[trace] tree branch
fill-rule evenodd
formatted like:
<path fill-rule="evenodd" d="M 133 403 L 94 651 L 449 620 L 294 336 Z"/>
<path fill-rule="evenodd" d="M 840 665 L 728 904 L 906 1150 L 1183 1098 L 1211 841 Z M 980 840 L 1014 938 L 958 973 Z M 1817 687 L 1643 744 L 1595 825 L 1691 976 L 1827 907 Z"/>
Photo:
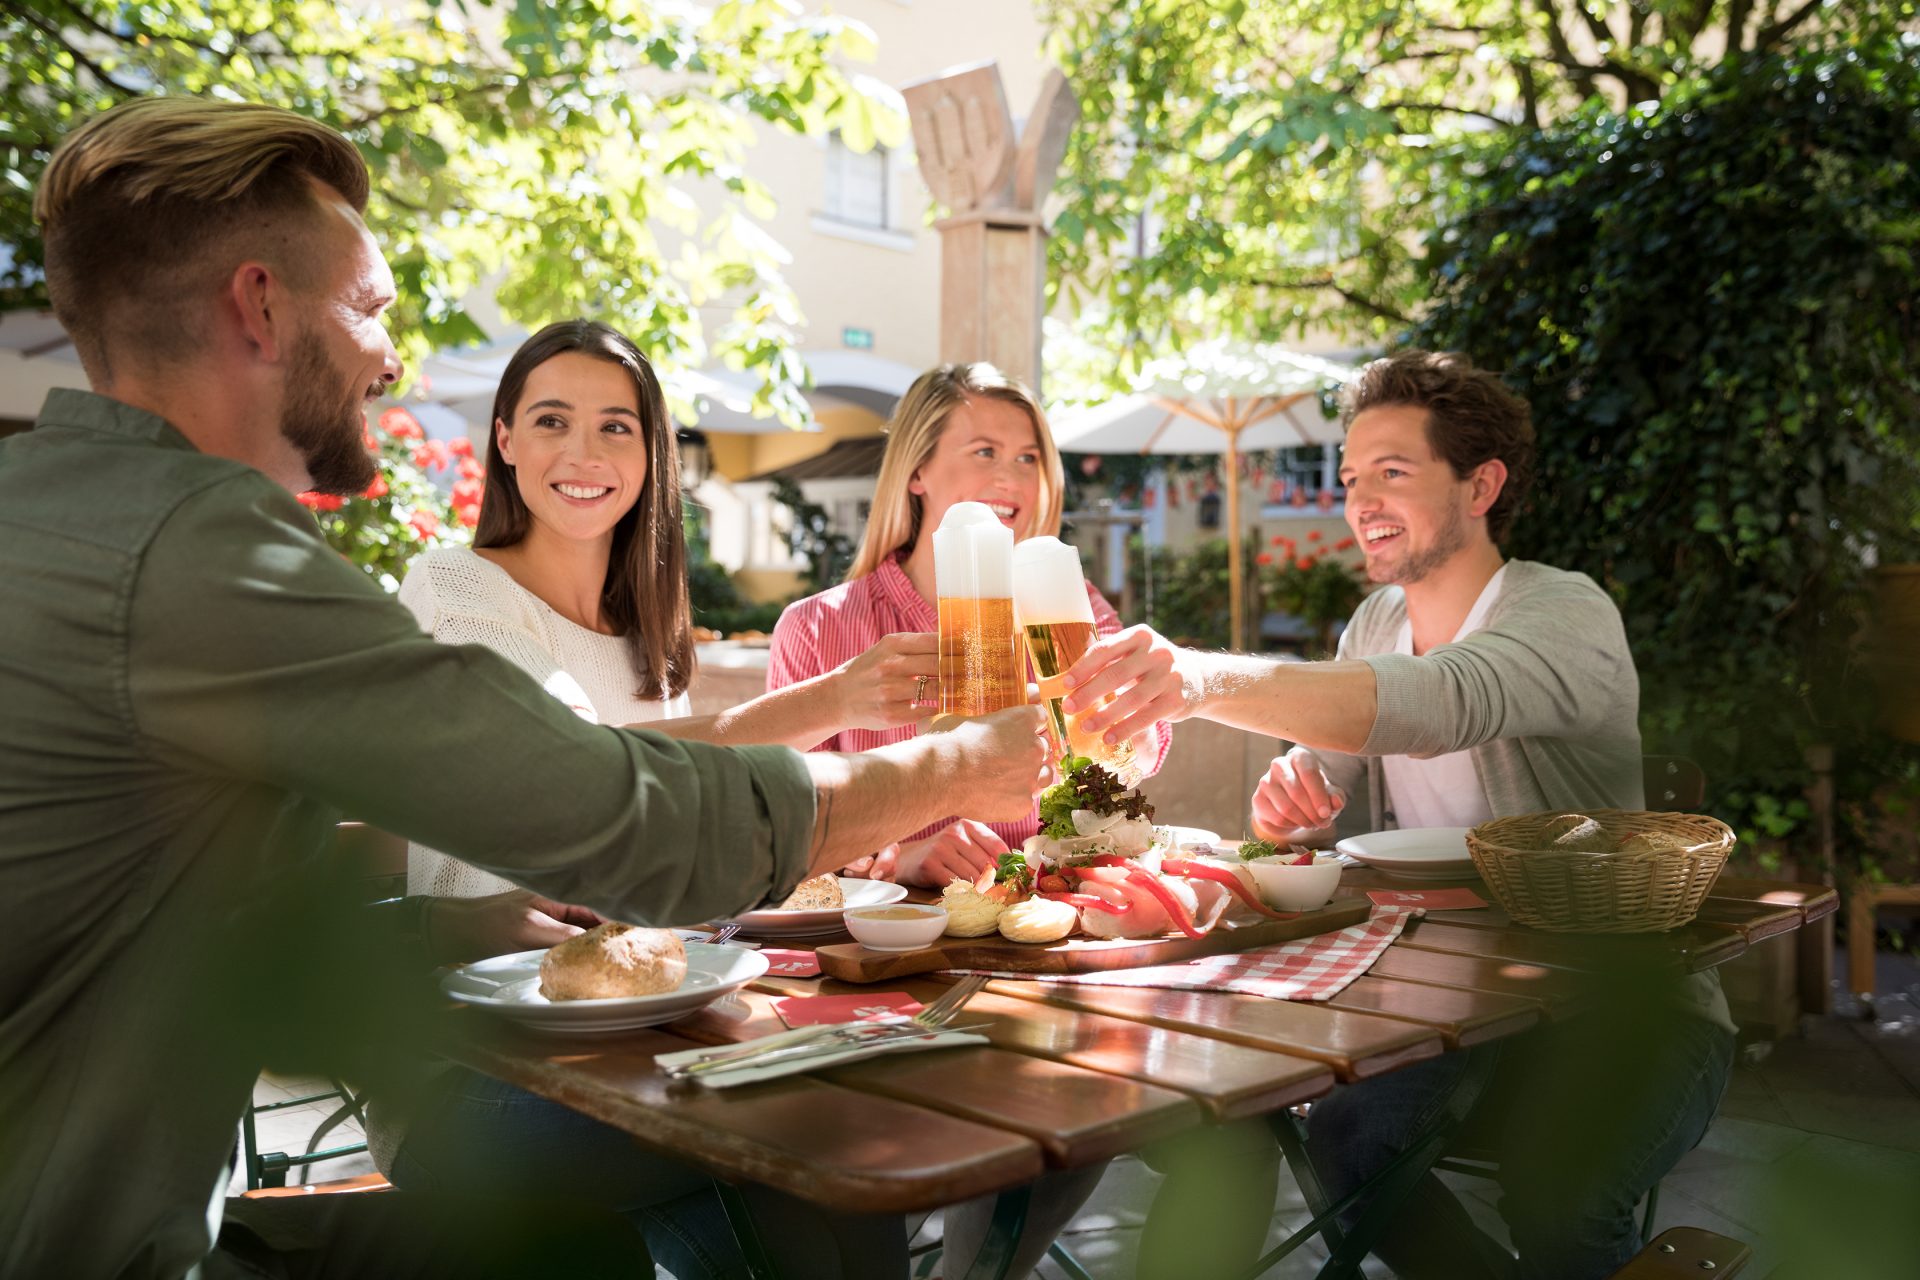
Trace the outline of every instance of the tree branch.
<path fill-rule="evenodd" d="M 1330 276 L 1291 281 L 1268 279 L 1254 279 L 1247 281 L 1249 285 L 1283 291 L 1324 290 L 1333 292 L 1350 304 L 1378 317 L 1402 324 L 1413 323 L 1410 317 L 1387 305 L 1355 292 L 1339 283 Z"/>
<path fill-rule="evenodd" d="M 1520 85 L 1527 123 L 1534 131 L 1542 128 L 1542 120 L 1537 82 L 1530 62 L 1522 60 L 1515 63 L 1515 73 Z"/>
<path fill-rule="evenodd" d="M 1740 52 L 1746 50 L 1745 35 L 1745 28 L 1751 12 L 1752 0 L 1732 0 L 1728 14 L 1726 39 L 1729 52 Z"/>
<path fill-rule="evenodd" d="M 1769 25 L 1762 27 L 1755 37 L 1753 49 L 1760 52 L 1768 52 L 1797 26 L 1817 11 L 1822 6 L 1822 0 L 1806 0 L 1800 7 Z"/>
<path fill-rule="evenodd" d="M 50 22 L 28 7 L 15 4 L 7 4 L 4 9 L 22 19 L 41 33 L 72 58 L 76 66 L 86 71 L 102 88 L 128 98 L 139 96 L 139 91 L 116 80 L 87 54 L 67 41 L 58 25 Z"/>
<path fill-rule="evenodd" d="M 1389 101 L 1373 104 L 1373 109 L 1381 111 L 1402 111 L 1444 113 L 1483 119 L 1505 128 L 1515 127 L 1515 122 L 1484 111 L 1439 103 Z"/>

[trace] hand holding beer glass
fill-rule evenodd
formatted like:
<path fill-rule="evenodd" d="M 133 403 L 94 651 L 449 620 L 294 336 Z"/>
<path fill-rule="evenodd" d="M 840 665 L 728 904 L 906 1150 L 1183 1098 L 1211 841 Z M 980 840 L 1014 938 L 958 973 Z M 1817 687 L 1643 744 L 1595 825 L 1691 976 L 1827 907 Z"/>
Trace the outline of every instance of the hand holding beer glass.
<path fill-rule="evenodd" d="M 1078 551 L 1055 537 L 1031 537 L 1013 549 L 1012 565 L 1018 617 L 1056 736 L 1063 750 L 1091 759 L 1120 778 L 1127 787 L 1135 786 L 1145 775 L 1131 741 L 1107 744 L 1100 735 L 1080 732 L 1076 715 L 1067 715 L 1060 702 L 1064 692 L 1058 678 L 1085 654 L 1097 638 L 1095 623 Z"/>

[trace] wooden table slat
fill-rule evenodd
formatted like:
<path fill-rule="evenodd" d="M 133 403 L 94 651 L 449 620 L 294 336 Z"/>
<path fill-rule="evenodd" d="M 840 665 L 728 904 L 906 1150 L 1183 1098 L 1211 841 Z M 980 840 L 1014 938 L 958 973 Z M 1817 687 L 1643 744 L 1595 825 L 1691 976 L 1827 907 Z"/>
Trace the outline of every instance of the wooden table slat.
<path fill-rule="evenodd" d="M 450 1049 L 462 1063 L 622 1129 L 648 1146 L 704 1166 L 722 1178 L 754 1180 L 826 1207 L 884 1213 L 922 1211 L 1031 1180 L 1046 1168 L 1041 1147 L 1029 1138 L 991 1126 L 804 1076 L 722 1091 L 671 1082 L 654 1066 L 653 1055 L 695 1047 L 695 1041 L 657 1031 L 640 1031 L 582 1041 L 543 1037 L 486 1025 L 484 1014 L 465 1015 L 464 1035 Z"/>
<path fill-rule="evenodd" d="M 1327 1007 L 1396 1018 L 1431 1027 L 1440 1033 L 1450 1050 L 1472 1046 L 1524 1030 L 1544 1020 L 1542 1008 L 1535 1000 L 1489 992 L 1413 984 L 1369 975 L 1357 979 L 1329 1002 Z"/>
<path fill-rule="evenodd" d="M 1836 912 L 1840 903 L 1834 887 L 1817 884 L 1783 882 L 1728 876 L 1723 874 L 1715 882 L 1710 895 L 1715 898 L 1732 898 L 1769 904 L 1793 906 L 1801 910 L 1805 921 L 1809 923 Z"/>
<path fill-rule="evenodd" d="M 1445 1052 L 1444 1040 L 1437 1031 L 1402 1021 L 1315 1004 L 1228 993 L 1004 980 L 995 980 L 988 989 L 996 993 L 1188 1031 L 1324 1063 L 1343 1081 L 1368 1078 Z"/>
<path fill-rule="evenodd" d="M 1368 976 L 1396 981 L 1522 997 L 1539 1002 L 1549 1019 L 1564 1018 L 1581 1004 L 1576 977 L 1565 970 L 1540 965 L 1406 947 L 1396 943 L 1386 951 L 1370 970 Z"/>
<path fill-rule="evenodd" d="M 958 1047 L 888 1055 L 868 1061 L 816 1070 L 813 1074 L 845 1087 L 1008 1130 L 1038 1142 L 1051 1164 L 1073 1168 L 1120 1154 L 1196 1124 L 1202 1118 L 1197 1104 L 1182 1094 L 1134 1080 L 1055 1061 L 987 1047 Z M 675 1023 L 676 1030 L 700 1042 L 727 1043 L 773 1034 L 786 1029 L 772 1006 L 777 994 L 749 989 L 738 994 L 751 1012 L 742 1018 L 709 1010 Z M 975 1023 L 971 1003 L 957 1021 L 959 1026 Z"/>
<path fill-rule="evenodd" d="M 1627 961 L 1661 954 L 1689 972 L 1721 964 L 1746 950 L 1747 940 L 1738 928 L 1699 921 L 1668 934 L 1559 934 L 1522 928 L 1496 929 L 1447 922 L 1436 918 L 1413 921 L 1396 944 L 1465 955 L 1477 955 L 1580 970 L 1605 970 Z"/>
<path fill-rule="evenodd" d="M 1160 1086 L 1191 1096 L 1216 1122 L 1258 1115 L 1319 1097 L 1334 1085 L 1334 1076 L 1325 1063 L 1127 1019 L 1073 1010 L 984 991 L 972 998 L 964 1008 L 962 1022 L 990 1024 L 982 1033 L 997 1047 Z M 784 994 L 839 994 L 862 989 L 833 981 L 768 977 L 755 985 Z M 927 977 L 903 981 L 898 988 L 929 1004 L 945 990 L 948 982 Z"/>

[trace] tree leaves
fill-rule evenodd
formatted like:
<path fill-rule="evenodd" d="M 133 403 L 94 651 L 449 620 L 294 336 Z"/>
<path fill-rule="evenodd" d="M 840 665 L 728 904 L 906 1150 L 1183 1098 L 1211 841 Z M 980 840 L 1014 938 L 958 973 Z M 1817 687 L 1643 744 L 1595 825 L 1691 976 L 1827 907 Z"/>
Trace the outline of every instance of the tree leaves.
<path fill-rule="evenodd" d="M 1433 0 L 1410 6 L 1391 0 L 1242 0 L 1219 6 L 1161 0 L 1044 0 L 1050 51 L 1066 70 L 1083 109 L 1057 188 L 1065 203 L 1049 246 L 1053 296 L 1098 305 L 1099 337 L 1128 364 L 1203 337 L 1275 340 L 1327 327 L 1357 339 L 1381 340 L 1402 330 L 1426 300 L 1429 281 L 1420 258 L 1425 238 L 1472 202 L 1481 174 L 1500 161 L 1510 139 L 1552 120 L 1663 97 L 1725 56 L 1730 7 L 1684 0 Z M 1793 20 L 1755 17 L 1743 25 L 1745 47 L 1780 45 L 1817 31 L 1863 33 L 1890 29 L 1912 13 L 1910 0 L 1877 0 L 1863 5 L 1808 6 Z M 1562 167 L 1556 156 L 1537 154 L 1537 179 L 1550 184 Z"/>
<path fill-rule="evenodd" d="M 1522 137 L 1481 176 L 1475 202 L 1428 240 L 1436 307 L 1410 337 L 1417 345 L 1462 350 L 1508 376 L 1532 401 L 1541 450 L 1534 499 L 1515 527 L 1511 553 L 1591 573 L 1619 600 L 1640 674 L 1646 749 L 1688 755 L 1707 770 L 1716 807 L 1750 836 L 1791 834 L 1805 814 L 1803 748 L 1825 742 L 1860 763 L 1848 782 L 1856 799 L 1913 770 L 1911 758 L 1876 737 L 1878 709 L 1857 648 L 1867 616 L 1871 565 L 1920 557 L 1920 319 L 1913 310 L 1920 272 L 1879 246 L 1909 243 L 1920 217 L 1920 65 L 1899 41 L 1739 60 L 1645 110 L 1591 113 L 1549 132 Z"/>
<path fill-rule="evenodd" d="M 316 0 L 150 0 L 136 7 L 87 0 L 0 9 L 9 60 L 0 73 L 0 299 L 0 310 L 45 306 L 30 193 L 56 141 L 76 122 L 127 97 L 150 92 L 208 94 L 283 105 L 340 127 L 363 151 L 375 184 L 368 219 L 394 262 L 402 296 L 392 314 L 396 338 L 408 356 L 480 335 L 459 301 L 479 279 L 494 278 L 505 311 L 524 326 L 586 314 L 623 328 L 659 363 L 688 365 L 716 358 L 766 377 L 763 402 L 792 417 L 800 411 L 798 363 L 789 358 L 798 313 L 775 254 L 734 230 L 734 215 L 767 216 L 769 193 L 743 176 L 757 130 L 831 131 L 893 143 L 905 134 L 897 94 L 842 69 L 844 61 L 872 56 L 873 34 L 857 22 L 797 14 L 778 0 L 734 0 L 710 11 L 621 0 L 476 0 L 384 6 L 367 14 Z M 714 200 L 694 207 L 681 184 L 719 176 Z M 697 308 L 724 299 L 729 313 L 710 340 Z"/>

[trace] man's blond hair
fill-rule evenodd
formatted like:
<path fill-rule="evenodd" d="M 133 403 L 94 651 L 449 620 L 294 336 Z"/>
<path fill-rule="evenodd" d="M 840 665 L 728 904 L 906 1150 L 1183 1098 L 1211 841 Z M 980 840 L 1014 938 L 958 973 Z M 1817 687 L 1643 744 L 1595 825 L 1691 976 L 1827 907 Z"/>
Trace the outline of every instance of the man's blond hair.
<path fill-rule="evenodd" d="M 34 214 L 43 234 L 48 295 L 93 381 L 110 384 L 116 362 L 148 364 L 188 355 L 206 339 L 206 302 L 243 261 L 261 260 L 297 289 L 311 288 L 323 261 L 319 238 L 311 234 L 321 214 L 313 183 L 324 184 L 360 212 L 369 194 L 368 169 L 353 144 L 333 129 L 293 112 L 269 106 L 178 96 L 140 99 L 97 116 L 68 135 L 50 161 L 34 197 Z"/>

